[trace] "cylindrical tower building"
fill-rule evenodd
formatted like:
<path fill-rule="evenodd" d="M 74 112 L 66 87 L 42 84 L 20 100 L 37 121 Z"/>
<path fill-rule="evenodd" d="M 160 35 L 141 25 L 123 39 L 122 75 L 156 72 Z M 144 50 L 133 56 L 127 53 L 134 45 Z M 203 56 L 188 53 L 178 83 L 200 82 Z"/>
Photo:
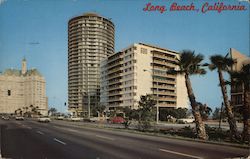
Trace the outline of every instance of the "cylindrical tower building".
<path fill-rule="evenodd" d="M 69 20 L 68 25 L 68 103 L 69 111 L 75 113 L 75 115 L 90 115 L 91 106 L 92 107 L 99 104 L 100 98 L 100 61 L 110 55 L 114 53 L 114 32 L 115 34 L 114 24 L 108 19 L 100 16 L 94 13 L 87 13 L 80 16 L 75 17 Z"/>

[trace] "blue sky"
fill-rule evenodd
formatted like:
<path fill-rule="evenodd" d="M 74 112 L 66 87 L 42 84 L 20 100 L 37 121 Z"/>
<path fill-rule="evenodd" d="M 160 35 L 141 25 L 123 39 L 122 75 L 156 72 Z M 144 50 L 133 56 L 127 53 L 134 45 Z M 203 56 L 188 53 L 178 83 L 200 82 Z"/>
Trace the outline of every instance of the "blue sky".
<path fill-rule="evenodd" d="M 218 1 L 208 0 L 156 0 L 152 1 L 146 0 L 0 0 L 0 72 L 7 68 L 21 68 L 21 59 L 25 56 L 28 62 L 28 68 L 37 68 L 45 76 L 47 84 L 47 95 L 49 98 L 49 107 L 55 107 L 60 111 L 66 111 L 67 107 L 62 104 L 67 100 L 67 24 L 69 19 L 75 16 L 80 15 L 86 12 L 95 12 L 112 20 L 115 25 L 115 50 L 118 51 L 133 43 L 140 42 L 151 44 L 177 51 L 185 49 L 190 49 L 202 54 L 206 57 L 205 61 L 208 61 L 209 56 L 213 54 L 226 54 L 230 48 L 234 48 L 249 56 L 249 2 L 230 0 L 220 1 L 226 4 L 242 4 L 248 9 L 244 11 L 224 11 L 220 13 L 213 11 L 205 13 L 190 11 L 169 12 L 169 10 L 163 13 L 156 11 L 147 12 L 142 10 L 149 2 L 155 5 L 164 5 L 168 9 L 171 4 L 175 2 L 181 5 L 185 5 L 193 3 L 198 8 L 207 2 L 212 5 Z M 197 100 L 207 104 L 213 108 L 220 105 L 222 100 L 216 72 L 209 72 L 204 76 L 200 76 L 192 77 L 192 81 Z M 40 44 L 31 44 L 36 42 Z"/>

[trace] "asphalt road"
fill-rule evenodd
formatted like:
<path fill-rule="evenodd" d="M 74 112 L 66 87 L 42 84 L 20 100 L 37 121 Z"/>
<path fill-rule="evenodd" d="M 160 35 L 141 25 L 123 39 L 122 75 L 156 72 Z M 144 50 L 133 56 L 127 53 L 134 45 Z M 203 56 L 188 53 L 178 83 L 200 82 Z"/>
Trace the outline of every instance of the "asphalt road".
<path fill-rule="evenodd" d="M 193 158 L 197 159 L 206 158 L 216 159 L 225 158 L 230 158 L 248 156 L 250 150 L 226 146 L 222 146 L 210 144 L 158 137 L 136 134 L 125 132 L 85 127 L 81 124 L 64 121 L 53 121 L 50 123 L 40 123 L 32 120 L 18 121 L 12 120 L 8 121 L 0 120 L 1 137 L 0 139 L 1 145 L 0 149 L 2 158 L 23 159 L 101 159 L 168 159 Z"/>

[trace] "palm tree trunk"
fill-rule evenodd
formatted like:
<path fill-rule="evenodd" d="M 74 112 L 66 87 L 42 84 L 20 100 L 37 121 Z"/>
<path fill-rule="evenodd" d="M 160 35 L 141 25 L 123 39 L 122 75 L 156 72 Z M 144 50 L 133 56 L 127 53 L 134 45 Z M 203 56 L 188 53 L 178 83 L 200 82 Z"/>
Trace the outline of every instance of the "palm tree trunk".
<path fill-rule="evenodd" d="M 202 120 L 201 115 L 199 109 L 199 108 L 195 99 L 195 95 L 194 95 L 190 80 L 189 76 L 186 72 L 185 77 L 185 81 L 187 89 L 189 99 L 191 104 L 192 110 L 193 115 L 195 119 L 196 127 L 197 136 L 199 139 L 206 140 L 208 137 L 206 133 L 205 126 Z"/>
<path fill-rule="evenodd" d="M 250 142 L 250 122 L 249 124 L 250 120 L 249 118 L 250 114 L 249 116 L 250 112 L 250 101 L 248 93 L 249 93 L 249 89 L 247 89 L 247 85 L 248 83 L 245 84 L 244 82 L 244 102 L 243 115 L 243 119 L 244 127 L 242 133 L 242 139 L 243 141 L 247 141 Z"/>
<path fill-rule="evenodd" d="M 228 121 L 230 128 L 231 138 L 234 139 L 238 139 L 239 137 L 239 135 L 237 129 L 236 121 L 234 117 L 234 115 L 232 111 L 232 109 L 229 102 L 227 93 L 226 84 L 225 84 L 222 72 L 219 68 L 218 71 L 218 72 L 220 84 L 221 90 L 223 97 L 225 107 L 228 119 Z"/>

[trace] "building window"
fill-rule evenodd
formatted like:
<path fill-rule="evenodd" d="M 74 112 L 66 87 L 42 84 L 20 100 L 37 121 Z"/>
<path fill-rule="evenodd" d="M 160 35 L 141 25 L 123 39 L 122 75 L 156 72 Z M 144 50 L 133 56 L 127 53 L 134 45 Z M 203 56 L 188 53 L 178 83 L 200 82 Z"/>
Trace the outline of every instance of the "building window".
<path fill-rule="evenodd" d="M 8 96 L 11 96 L 11 90 L 6 91 L 8 92 Z"/>
<path fill-rule="evenodd" d="M 143 48 L 141 48 L 141 53 L 143 54 L 147 54 L 147 49 Z"/>

